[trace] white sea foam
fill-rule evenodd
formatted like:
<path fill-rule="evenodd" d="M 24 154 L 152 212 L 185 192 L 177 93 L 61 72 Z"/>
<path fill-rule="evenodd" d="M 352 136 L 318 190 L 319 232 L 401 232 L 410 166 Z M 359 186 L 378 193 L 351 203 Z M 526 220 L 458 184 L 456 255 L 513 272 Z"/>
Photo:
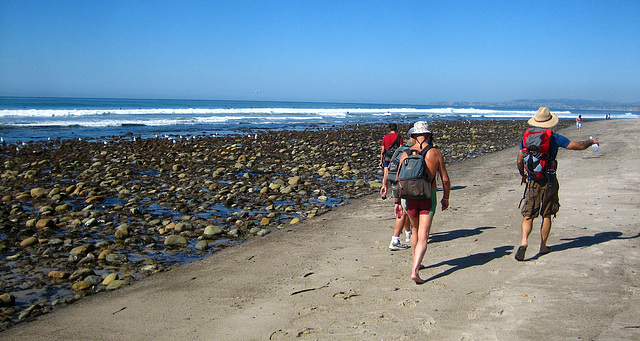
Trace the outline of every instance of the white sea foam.
<path fill-rule="evenodd" d="M 390 108 L 386 109 L 374 108 L 348 108 L 334 109 L 312 108 L 240 108 L 236 109 L 230 108 L 211 109 L 203 108 L 181 108 L 177 109 L 167 108 L 159 108 L 157 109 L 94 109 L 88 110 L 66 109 L 48 109 L 40 110 L 34 109 L 12 110 L 0 110 L 0 117 L 69 117 L 92 116 L 125 115 L 143 116 L 148 115 L 253 115 L 280 115 L 284 114 L 303 115 L 313 115 L 340 118 L 344 118 L 351 114 L 366 114 L 391 116 L 395 114 L 429 114 L 452 115 L 485 115 L 490 114 L 500 116 L 511 116 L 515 114 L 525 114 L 529 116 L 536 111 L 518 111 L 465 108 L 437 108 L 429 109 L 407 108 Z M 572 112 L 560 112 L 558 113 L 570 115 Z"/>
<path fill-rule="evenodd" d="M 352 120 L 356 122 L 375 117 L 379 120 L 398 119 L 415 119 L 423 116 L 427 119 L 431 118 L 522 119 L 532 117 L 536 110 L 509 110 L 443 107 L 439 108 L 408 108 L 404 107 L 374 108 L 303 108 L 265 107 L 263 108 L 168 108 L 146 109 L 91 109 L 87 110 L 65 109 L 42 109 L 0 110 L 0 124 L 7 126 L 65 126 L 110 127 L 126 125 L 138 125 L 157 126 L 236 123 L 263 124 L 295 122 Z M 584 119 L 602 119 L 605 113 L 581 113 Z M 561 118 L 574 118 L 578 115 L 570 111 L 553 111 Z M 613 118 L 638 118 L 637 114 L 628 113 L 612 115 Z"/>

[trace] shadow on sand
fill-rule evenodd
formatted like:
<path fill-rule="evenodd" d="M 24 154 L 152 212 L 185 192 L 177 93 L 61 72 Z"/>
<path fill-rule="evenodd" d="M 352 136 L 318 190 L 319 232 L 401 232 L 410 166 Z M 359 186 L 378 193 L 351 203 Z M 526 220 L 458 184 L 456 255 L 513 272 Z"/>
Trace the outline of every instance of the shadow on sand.
<path fill-rule="evenodd" d="M 624 233 L 617 231 L 610 231 L 598 233 L 592 236 L 584 236 L 573 238 L 563 238 L 559 240 L 563 241 L 567 241 L 567 242 L 550 246 L 553 250 L 555 252 L 576 248 L 583 248 L 592 246 L 598 244 L 607 242 L 613 240 L 619 240 L 634 239 L 640 237 L 640 233 L 630 237 L 621 237 Z M 533 257 L 525 260 L 535 260 L 544 255 L 538 253 Z"/>
<path fill-rule="evenodd" d="M 468 237 L 481 234 L 485 230 L 491 229 L 495 229 L 497 227 L 488 226 L 483 227 L 479 227 L 474 229 L 461 229 L 449 231 L 441 232 L 434 233 L 429 236 L 429 243 L 435 243 L 440 242 L 449 241 L 460 238 Z"/>
<path fill-rule="evenodd" d="M 490 252 L 474 254 L 468 256 L 445 261 L 425 267 L 424 269 L 434 268 L 445 265 L 453 266 L 451 268 L 441 273 L 435 275 L 425 280 L 428 282 L 451 274 L 456 271 L 471 267 L 483 265 L 491 261 L 505 256 L 510 254 L 510 250 L 514 248 L 513 246 L 503 246 L 495 248 L 493 252 Z"/>

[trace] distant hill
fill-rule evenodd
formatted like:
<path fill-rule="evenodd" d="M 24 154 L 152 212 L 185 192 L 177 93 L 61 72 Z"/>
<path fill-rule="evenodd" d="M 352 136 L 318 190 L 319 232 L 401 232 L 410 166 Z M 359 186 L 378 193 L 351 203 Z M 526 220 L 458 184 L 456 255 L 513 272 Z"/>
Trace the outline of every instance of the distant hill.
<path fill-rule="evenodd" d="M 617 110 L 622 111 L 626 110 L 633 111 L 640 111 L 640 102 L 626 104 L 603 101 L 566 99 L 518 99 L 506 102 L 443 102 L 433 103 L 433 105 L 444 106 L 466 106 L 490 108 L 527 108 L 536 109 L 542 106 L 546 106 L 554 110 L 572 109 L 589 110 Z"/>

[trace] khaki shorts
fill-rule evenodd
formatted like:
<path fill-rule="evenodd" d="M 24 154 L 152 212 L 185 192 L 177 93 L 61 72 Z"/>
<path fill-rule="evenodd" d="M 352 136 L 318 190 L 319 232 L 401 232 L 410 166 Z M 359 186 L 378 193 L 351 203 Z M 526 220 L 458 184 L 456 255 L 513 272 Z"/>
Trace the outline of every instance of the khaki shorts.
<path fill-rule="evenodd" d="M 535 218 L 539 216 L 541 212 L 543 217 L 554 215 L 558 212 L 560 207 L 558 194 L 559 186 L 557 179 L 552 179 L 549 181 L 539 181 L 529 180 L 527 184 L 528 187 L 525 196 L 525 200 L 521 209 L 521 213 L 525 217 Z"/>

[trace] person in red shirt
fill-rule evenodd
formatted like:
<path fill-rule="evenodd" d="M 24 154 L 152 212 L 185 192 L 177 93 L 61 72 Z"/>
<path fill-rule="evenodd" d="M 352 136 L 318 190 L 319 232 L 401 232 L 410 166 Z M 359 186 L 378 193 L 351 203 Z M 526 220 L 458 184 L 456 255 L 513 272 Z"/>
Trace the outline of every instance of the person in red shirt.
<path fill-rule="evenodd" d="M 397 125 L 394 123 L 389 123 L 389 134 L 385 135 L 382 142 L 382 148 L 380 156 L 380 165 L 383 169 L 383 185 L 381 188 L 380 193 L 382 198 L 386 200 L 389 176 L 389 163 L 396 149 L 404 144 L 402 138 L 397 132 Z M 405 224 L 405 219 L 403 217 L 396 219 L 394 226 L 394 233 L 389 247 L 393 252 L 410 248 L 410 246 L 406 244 L 402 244 L 399 239 L 399 237 Z M 407 240 L 411 235 L 407 232 Z"/>
<path fill-rule="evenodd" d="M 385 135 L 382 141 L 382 148 L 380 156 L 380 167 L 384 168 L 389 166 L 388 165 L 392 155 L 388 155 L 385 158 L 385 152 L 391 148 L 393 144 L 395 147 L 389 154 L 393 154 L 394 150 L 403 144 L 402 138 L 397 132 L 397 125 L 394 123 L 389 123 L 389 134 Z"/>

